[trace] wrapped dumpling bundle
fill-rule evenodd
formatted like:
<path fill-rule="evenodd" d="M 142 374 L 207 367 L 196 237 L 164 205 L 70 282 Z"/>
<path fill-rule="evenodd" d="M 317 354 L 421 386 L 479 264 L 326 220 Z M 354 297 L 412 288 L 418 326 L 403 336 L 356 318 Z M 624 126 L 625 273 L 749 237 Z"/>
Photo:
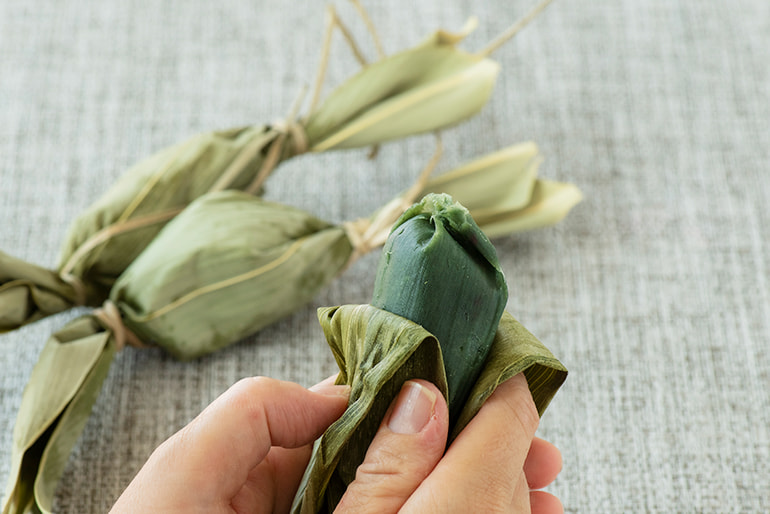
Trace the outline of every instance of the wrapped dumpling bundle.
<path fill-rule="evenodd" d="M 355 475 L 387 409 L 406 380 L 421 378 L 434 382 L 446 397 L 449 407 L 450 443 L 477 412 L 499 384 L 522 371 L 525 375 L 538 410 L 541 415 L 567 376 L 567 369 L 530 333 L 506 311 L 507 287 L 493 246 L 466 210 L 447 195 L 428 195 L 420 203 L 406 211 L 395 225 L 383 249 L 375 284 L 372 305 L 350 305 L 319 309 L 319 320 L 340 369 L 337 382 L 352 386 L 348 409 L 318 440 L 293 506 L 293 513 L 332 512 Z"/>

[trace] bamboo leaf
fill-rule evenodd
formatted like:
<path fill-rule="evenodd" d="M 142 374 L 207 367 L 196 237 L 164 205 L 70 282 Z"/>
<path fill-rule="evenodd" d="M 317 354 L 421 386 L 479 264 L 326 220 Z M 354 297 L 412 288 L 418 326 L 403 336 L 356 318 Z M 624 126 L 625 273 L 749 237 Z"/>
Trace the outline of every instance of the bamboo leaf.
<path fill-rule="evenodd" d="M 362 461 L 387 409 L 406 380 L 422 377 L 436 384 L 447 397 L 443 358 L 437 340 L 416 323 L 368 305 L 346 305 L 338 307 L 319 309 L 319 321 L 341 372 L 336 382 L 351 385 L 351 394 L 347 411 L 318 440 L 292 506 L 292 514 L 303 514 L 332 512 L 347 486 L 355 478 L 355 471 Z M 567 376 L 567 370 L 549 351 L 508 313 L 504 313 L 485 365 L 463 410 L 452 438 L 465 426 L 498 385 L 519 372 L 524 372 L 538 410 L 541 415 Z"/>
<path fill-rule="evenodd" d="M 411 135 L 428 132 L 450 127 L 470 117 L 480 111 L 490 97 L 499 68 L 497 64 L 488 60 L 482 60 L 469 65 L 464 69 L 426 84 L 411 89 L 385 100 L 351 120 L 332 135 L 312 147 L 312 151 L 322 151 L 334 148 L 352 148 L 376 144 Z"/>
<path fill-rule="evenodd" d="M 453 35 L 443 31 L 436 32 L 419 45 L 385 58 L 365 68 L 334 90 L 319 108 L 308 117 L 305 126 L 313 151 L 364 146 L 454 125 L 479 111 L 489 98 L 499 67 L 494 61 L 459 50 L 456 46 L 472 27 L 464 33 Z"/>
<path fill-rule="evenodd" d="M 109 333 L 103 331 L 93 317 L 87 316 L 71 321 L 48 340 L 32 373 L 24 393 L 14 429 L 11 468 L 6 490 L 3 514 L 28 512 L 31 504 L 37 509 L 50 510 L 50 499 L 66 460 L 86 421 L 102 381 L 114 354 Z"/>
<path fill-rule="evenodd" d="M 510 210 L 506 209 L 492 210 L 474 216 L 479 225 L 489 237 L 493 238 L 513 233 L 536 229 L 555 224 L 562 220 L 575 205 L 581 201 L 583 197 L 581 192 L 574 184 L 538 179 L 536 183 L 529 203 L 523 208 Z"/>
<path fill-rule="evenodd" d="M 132 167 L 101 197 L 78 217 L 70 228 L 63 244 L 59 269 L 99 285 L 108 290 L 116 278 L 160 230 L 166 222 L 192 201 L 209 190 L 234 161 L 244 154 L 247 158 L 230 184 L 231 188 L 243 188 L 249 184 L 258 170 L 263 160 L 262 150 L 278 137 L 277 132 L 264 127 L 251 127 L 223 132 L 213 132 L 194 136 L 178 145 L 162 150 Z M 146 223 L 131 227 L 130 222 L 139 219 L 148 219 Z M 97 300 L 97 304 L 104 300 L 104 296 Z"/>
<path fill-rule="evenodd" d="M 161 235 L 140 255 L 115 284 L 111 297 L 123 314 L 126 325 L 146 341 L 153 341 L 178 358 L 189 359 L 208 353 L 254 333 L 306 303 L 340 272 L 352 253 L 352 247 L 343 229 L 322 221 L 299 209 L 266 201 L 238 191 L 223 191 L 203 196 L 165 227 Z M 193 231 L 197 237 L 188 237 Z"/>
<path fill-rule="evenodd" d="M 525 374 L 528 385 L 539 414 L 542 416 L 551 400 L 566 379 L 568 372 L 562 363 L 533 335 L 509 313 L 505 312 L 502 317 L 491 349 L 482 371 L 467 400 L 454 429 L 449 438 L 453 440 L 474 416 L 499 385 L 521 372 Z"/>
<path fill-rule="evenodd" d="M 331 512 L 352 480 L 385 412 L 405 381 L 414 378 L 423 378 L 436 384 L 446 398 L 447 390 L 438 341 L 424 329 L 415 323 L 369 305 L 347 306 L 319 309 L 319 320 L 340 370 L 337 382 L 351 385 L 351 393 L 348 409 L 324 434 L 316 444 L 311 460 L 297 494 L 292 512 L 299 513 Z"/>
<path fill-rule="evenodd" d="M 0 251 L 0 333 L 13 330 L 47 316 L 69 308 L 78 303 L 84 303 L 96 293 L 85 285 L 82 292 L 83 298 L 78 298 L 79 293 L 71 285 L 67 283 L 54 271 L 29 263 Z"/>
<path fill-rule="evenodd" d="M 476 220 L 479 215 L 498 209 L 517 209 L 525 206 L 530 201 L 536 178 L 538 165 L 541 161 L 536 143 L 528 142 L 514 145 L 472 161 L 453 170 L 433 178 L 427 184 L 420 197 L 433 193 L 446 193 L 468 209 Z"/>
<path fill-rule="evenodd" d="M 457 50 L 454 45 L 459 41 L 448 41 L 433 35 L 424 42 L 414 47 L 386 57 L 366 66 L 332 91 L 319 108 L 310 114 L 305 123 L 307 133 L 310 139 L 315 145 L 378 103 L 393 97 L 404 91 L 426 84 L 432 76 L 451 75 L 471 63 L 480 60 L 468 54 Z M 459 58 L 452 57 L 459 54 Z"/>
<path fill-rule="evenodd" d="M 51 512 L 55 490 L 59 480 L 63 472 L 72 449 L 83 431 L 115 355 L 115 345 L 107 343 L 80 387 L 60 417 L 52 432 L 41 459 L 34 488 L 37 505 L 44 512 Z"/>

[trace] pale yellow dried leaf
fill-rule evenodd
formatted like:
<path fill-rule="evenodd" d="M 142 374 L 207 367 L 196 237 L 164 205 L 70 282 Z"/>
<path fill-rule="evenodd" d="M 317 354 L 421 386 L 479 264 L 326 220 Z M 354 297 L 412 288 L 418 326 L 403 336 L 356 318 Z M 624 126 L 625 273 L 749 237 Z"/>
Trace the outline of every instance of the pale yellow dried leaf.
<path fill-rule="evenodd" d="M 483 216 L 475 217 L 478 224 L 490 238 L 498 237 L 513 233 L 526 231 L 553 225 L 562 220 L 576 204 L 582 200 L 583 196 L 580 191 L 574 184 L 538 179 L 535 185 L 530 202 L 524 208 L 516 210 L 502 210 Z"/>

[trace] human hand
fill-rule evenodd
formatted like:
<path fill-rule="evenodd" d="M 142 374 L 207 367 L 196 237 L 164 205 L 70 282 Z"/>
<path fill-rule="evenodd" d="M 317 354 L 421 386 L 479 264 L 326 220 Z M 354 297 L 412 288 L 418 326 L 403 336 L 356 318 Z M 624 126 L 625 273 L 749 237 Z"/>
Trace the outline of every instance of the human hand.
<path fill-rule="evenodd" d="M 549 443 L 532 437 L 539 421 L 523 375 L 501 385 L 442 458 L 446 442 L 448 420 L 446 403 L 434 385 L 421 380 L 407 382 L 389 411 L 357 475 L 342 500 L 337 512 L 490 512 L 531 512 L 542 514 L 562 512 L 557 498 L 541 491 L 529 491 L 550 484 L 562 466 L 559 451 Z M 111 512 L 288 512 L 311 451 L 312 443 L 345 409 L 349 388 L 333 385 L 332 378 L 307 390 L 296 384 L 263 378 L 244 379 L 224 393 L 187 426 L 160 446 L 154 453 L 117 502 Z"/>
<path fill-rule="evenodd" d="M 564 511 L 558 498 L 540 489 L 551 483 L 560 471 L 562 463 L 560 451 L 550 443 L 534 436 L 540 420 L 524 376 L 519 374 L 499 386 L 477 414 L 453 442 L 444 455 L 447 434 L 448 414 L 446 404 L 435 386 L 423 380 L 407 381 L 384 419 L 353 482 L 349 485 L 337 509 L 336 513 L 440 513 L 501 512 L 542 514 L 558 514 Z"/>
<path fill-rule="evenodd" d="M 157 448 L 112 508 L 112 514 L 144 512 L 163 513 L 223 513 L 288 512 L 312 450 L 312 444 L 346 409 L 350 386 L 335 386 L 331 377 L 308 390 L 297 384 L 261 377 L 242 379 L 219 397 L 191 422 Z"/>

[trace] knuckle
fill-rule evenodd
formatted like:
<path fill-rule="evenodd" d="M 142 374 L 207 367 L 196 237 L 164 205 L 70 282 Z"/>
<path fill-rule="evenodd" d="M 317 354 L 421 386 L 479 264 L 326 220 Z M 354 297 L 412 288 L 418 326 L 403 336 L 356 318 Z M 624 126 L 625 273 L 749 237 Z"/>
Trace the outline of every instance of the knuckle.
<path fill-rule="evenodd" d="M 267 377 L 258 376 L 256 377 L 249 377 L 238 380 L 226 393 L 226 401 L 234 407 L 241 409 L 248 409 L 257 403 L 254 401 L 269 396 L 274 389 L 278 386 L 278 381 Z"/>
<path fill-rule="evenodd" d="M 232 388 L 240 392 L 249 393 L 253 393 L 271 390 L 277 386 L 278 381 L 275 379 L 263 376 L 250 377 L 242 378 L 235 383 Z"/>
<path fill-rule="evenodd" d="M 408 476 L 411 468 L 408 463 L 404 454 L 397 449 L 389 446 L 379 446 L 368 453 L 365 460 L 357 469 L 356 476 L 356 480 L 372 482 L 379 482 L 386 478 L 394 482 L 400 477 Z"/>
<path fill-rule="evenodd" d="M 340 512 L 372 512 L 379 511 L 385 506 L 400 506 L 424 477 L 419 469 L 415 467 L 404 451 L 392 445 L 383 445 L 375 448 L 370 448 L 363 463 L 358 466 L 354 480 L 349 486 L 340 504 Z"/>
<path fill-rule="evenodd" d="M 225 410 L 229 412 L 239 412 L 244 413 L 249 422 L 248 427 L 252 432 L 255 440 L 261 439 L 265 433 L 269 433 L 269 425 L 268 414 L 265 408 L 264 400 L 275 394 L 275 389 L 280 385 L 277 380 L 261 376 L 243 378 L 237 381 L 220 399 L 226 405 Z"/>
<path fill-rule="evenodd" d="M 348 486 L 347 490 L 335 512 L 351 512 L 356 513 L 377 512 L 385 505 L 401 503 L 404 498 L 396 484 L 398 477 L 391 475 L 384 476 L 380 473 L 357 472 L 355 480 Z"/>

